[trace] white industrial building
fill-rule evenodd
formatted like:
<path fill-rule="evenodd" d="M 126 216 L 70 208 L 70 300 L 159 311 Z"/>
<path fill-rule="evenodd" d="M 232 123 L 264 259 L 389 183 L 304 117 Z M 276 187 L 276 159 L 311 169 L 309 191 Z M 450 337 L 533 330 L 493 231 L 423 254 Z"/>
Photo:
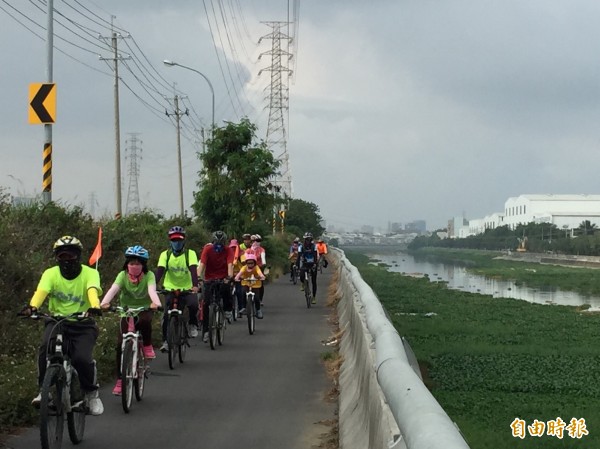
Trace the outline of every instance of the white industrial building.
<path fill-rule="evenodd" d="M 575 229 L 586 219 L 600 227 L 600 195 L 566 194 L 561 195 L 545 194 L 525 194 L 517 197 L 511 197 L 505 203 L 503 223 L 513 229 L 519 224 L 526 224 L 531 222 L 540 223 L 551 223 L 562 229 Z"/>
<path fill-rule="evenodd" d="M 449 222 L 449 236 L 463 238 L 469 235 L 482 234 L 485 230 L 507 225 L 513 230 L 518 224 L 537 223 L 550 223 L 555 225 L 560 229 L 575 229 L 584 221 L 588 220 L 600 228 L 600 195 L 570 194 L 525 194 L 510 198 L 505 202 L 504 213 L 493 213 L 483 218 L 469 220 L 467 224 L 463 217 L 456 217 Z"/>

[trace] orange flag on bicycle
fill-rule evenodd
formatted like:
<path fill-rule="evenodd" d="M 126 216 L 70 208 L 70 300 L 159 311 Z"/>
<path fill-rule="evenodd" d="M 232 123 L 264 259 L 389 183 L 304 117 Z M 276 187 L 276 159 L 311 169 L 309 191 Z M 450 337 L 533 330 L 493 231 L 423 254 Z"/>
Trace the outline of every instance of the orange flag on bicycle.
<path fill-rule="evenodd" d="M 95 264 L 97 265 L 98 261 L 102 256 L 102 229 L 103 228 L 99 227 L 98 234 L 98 239 L 97 244 L 89 260 L 89 265 L 91 266 Z"/>

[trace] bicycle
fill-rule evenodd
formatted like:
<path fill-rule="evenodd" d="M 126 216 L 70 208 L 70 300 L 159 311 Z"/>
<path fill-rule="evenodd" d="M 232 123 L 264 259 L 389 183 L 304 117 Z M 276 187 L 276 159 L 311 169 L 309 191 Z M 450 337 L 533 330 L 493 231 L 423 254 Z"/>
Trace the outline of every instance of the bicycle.
<path fill-rule="evenodd" d="M 233 321 L 237 321 L 237 317 L 239 312 L 239 306 L 238 301 L 237 290 L 238 286 L 236 282 L 231 282 L 231 289 L 232 305 Z"/>
<path fill-rule="evenodd" d="M 222 301 L 221 289 L 224 282 L 223 280 L 212 280 L 207 282 L 208 298 L 209 303 L 208 308 L 208 321 L 209 341 L 211 350 L 215 350 L 218 342 L 219 346 L 223 344 L 226 327 L 225 313 L 224 312 Z"/>
<path fill-rule="evenodd" d="M 122 406 L 125 413 L 129 413 L 132 403 L 134 392 L 137 402 L 142 400 L 145 387 L 145 381 L 148 377 L 149 365 L 144 355 L 143 346 L 143 342 L 139 330 L 135 330 L 135 318 L 140 312 L 152 310 L 146 307 L 131 308 L 118 306 L 116 307 L 111 307 L 111 311 L 119 313 L 121 317 L 127 319 L 127 331 L 123 333 L 121 361 Z"/>
<path fill-rule="evenodd" d="M 248 286 L 248 290 L 246 293 L 246 313 L 247 317 L 249 334 L 253 335 L 255 331 L 256 310 L 255 301 L 254 303 L 256 294 L 253 290 L 252 284 L 259 279 L 252 277 L 251 278 L 245 279 L 251 283 Z"/>
<path fill-rule="evenodd" d="M 312 288 L 311 283 L 308 278 L 312 279 L 312 274 L 315 269 L 314 265 L 312 265 L 307 269 L 305 270 L 304 281 L 303 280 L 304 291 L 306 302 L 307 308 L 311 308 L 312 298 Z"/>
<path fill-rule="evenodd" d="M 299 276 L 298 269 L 298 268 L 295 263 L 294 265 L 293 263 L 291 271 L 292 281 L 294 285 L 296 285 L 298 281 Z"/>
<path fill-rule="evenodd" d="M 320 274 L 324 273 L 323 272 L 325 259 L 323 255 L 320 255 L 318 262 L 318 269 Z"/>
<path fill-rule="evenodd" d="M 189 312 L 187 307 L 180 308 L 179 302 L 182 297 L 193 292 L 190 290 L 156 290 L 160 294 L 167 294 L 172 293 L 173 295 L 169 309 L 167 310 L 168 320 L 167 328 L 168 360 L 169 368 L 174 369 L 177 356 L 180 363 L 184 363 L 186 355 L 187 349 L 190 345 L 188 341 L 190 337 L 188 324 L 189 320 Z"/>
<path fill-rule="evenodd" d="M 68 319 L 84 320 L 89 318 L 86 313 L 77 313 L 66 316 L 54 316 L 38 313 L 28 317 L 35 320 L 46 319 L 56 323 L 52 332 L 56 334 L 48 341 L 47 356 L 47 367 L 41 388 L 40 419 L 40 436 L 42 449 L 60 449 L 62 445 L 65 415 L 70 439 L 73 444 L 79 444 L 83 439 L 85 428 L 85 419 L 88 409 L 79 381 L 78 373 L 71 363 L 68 346 L 63 347 L 66 343 L 63 338 L 63 323 Z"/>

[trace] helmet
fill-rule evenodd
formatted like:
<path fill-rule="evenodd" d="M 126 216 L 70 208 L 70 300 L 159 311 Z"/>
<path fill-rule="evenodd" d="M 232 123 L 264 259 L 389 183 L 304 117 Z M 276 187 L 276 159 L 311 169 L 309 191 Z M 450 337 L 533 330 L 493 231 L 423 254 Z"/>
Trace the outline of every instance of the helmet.
<path fill-rule="evenodd" d="M 252 235 L 251 238 L 253 241 L 257 241 L 258 242 L 262 241 L 262 237 L 258 234 L 254 234 L 256 235 Z"/>
<path fill-rule="evenodd" d="M 133 258 L 137 258 L 146 261 L 149 259 L 149 252 L 143 247 L 139 245 L 135 245 L 135 246 L 128 247 L 125 252 L 125 257 L 127 258 L 131 257 Z"/>
<path fill-rule="evenodd" d="M 225 246 L 227 238 L 227 235 L 222 231 L 217 231 L 213 233 L 213 244 L 220 244 L 224 246 Z"/>
<path fill-rule="evenodd" d="M 296 237 L 293 241 L 294 243 L 298 243 L 300 242 L 300 238 L 298 237 Z"/>
<path fill-rule="evenodd" d="M 238 241 L 236 239 L 232 239 L 229 244 L 229 247 L 237 247 L 238 245 Z"/>
<path fill-rule="evenodd" d="M 251 252 L 250 253 L 246 253 L 245 260 L 246 262 L 251 261 L 257 262 L 256 261 L 257 259 L 255 254 Z"/>
<path fill-rule="evenodd" d="M 320 237 L 316 240 L 320 243 L 323 243 L 323 237 Z"/>
<path fill-rule="evenodd" d="M 169 239 L 184 239 L 186 234 L 186 233 L 183 227 L 179 226 L 174 226 L 169 229 L 168 234 Z"/>
<path fill-rule="evenodd" d="M 306 232 L 303 237 L 305 239 L 311 239 L 312 241 L 313 237 L 312 233 L 308 232 Z"/>
<path fill-rule="evenodd" d="M 74 250 L 80 255 L 84 246 L 81 243 L 78 238 L 71 236 L 67 235 L 60 238 L 54 243 L 53 250 L 56 255 L 58 253 L 62 250 Z"/>
<path fill-rule="evenodd" d="M 247 233 L 245 234 L 243 234 L 242 239 L 243 240 L 247 240 L 251 239 L 251 235 Z"/>

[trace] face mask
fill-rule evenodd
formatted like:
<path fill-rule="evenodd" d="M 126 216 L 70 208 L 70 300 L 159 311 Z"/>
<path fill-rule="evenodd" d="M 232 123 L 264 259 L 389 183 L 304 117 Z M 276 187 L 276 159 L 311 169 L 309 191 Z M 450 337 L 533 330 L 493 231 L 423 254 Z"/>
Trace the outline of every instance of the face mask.
<path fill-rule="evenodd" d="M 213 246 L 215 250 L 215 252 L 220 253 L 224 250 L 224 246 L 221 244 L 214 244 Z"/>
<path fill-rule="evenodd" d="M 80 261 L 77 259 L 70 260 L 59 260 L 58 264 L 61 274 L 64 278 L 68 280 L 72 280 L 76 278 L 81 272 L 82 268 Z"/>
<path fill-rule="evenodd" d="M 128 276 L 131 282 L 136 283 L 137 283 L 141 280 L 143 273 L 143 265 L 127 265 L 127 270 Z"/>
<path fill-rule="evenodd" d="M 173 253 L 178 254 L 183 250 L 184 244 L 185 243 L 184 240 L 174 240 L 170 242 L 171 248 L 173 252 Z"/>

